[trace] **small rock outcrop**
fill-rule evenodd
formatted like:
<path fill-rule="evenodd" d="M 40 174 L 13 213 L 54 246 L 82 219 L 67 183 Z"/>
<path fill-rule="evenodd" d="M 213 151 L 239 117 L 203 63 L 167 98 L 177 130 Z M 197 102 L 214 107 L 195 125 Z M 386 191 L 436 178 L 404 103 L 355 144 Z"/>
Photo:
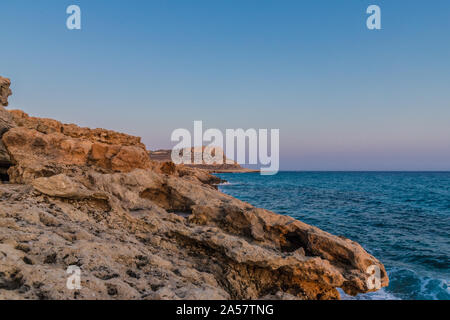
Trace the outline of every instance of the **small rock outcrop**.
<path fill-rule="evenodd" d="M 11 84 L 10 79 L 6 78 L 4 78 L 0 76 L 0 106 L 8 106 L 8 97 L 13 94 L 12 93 L 10 86 Z"/>
<path fill-rule="evenodd" d="M 9 184 L 0 184 L 0 299 L 339 299 L 338 287 L 350 295 L 371 291 L 367 283 L 367 267 L 374 265 L 381 269 L 381 286 L 387 286 L 388 279 L 384 266 L 357 243 L 328 233 L 289 217 L 258 208 L 217 191 L 212 185 L 219 179 L 200 169 L 176 166 L 172 162 L 152 162 L 139 138 L 101 129 L 90 130 L 48 119 L 32 118 L 22 112 L 0 109 L 0 120 L 4 128 L 0 157 L 5 157 Z M 68 266 L 78 266 L 81 271 L 81 290 L 70 290 L 66 287 Z"/>

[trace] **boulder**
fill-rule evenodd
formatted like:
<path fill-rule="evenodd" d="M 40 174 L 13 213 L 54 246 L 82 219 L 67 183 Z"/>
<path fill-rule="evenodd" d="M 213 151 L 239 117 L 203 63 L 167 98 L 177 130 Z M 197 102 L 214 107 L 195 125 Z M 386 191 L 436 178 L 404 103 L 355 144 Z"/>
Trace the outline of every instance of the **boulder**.
<path fill-rule="evenodd" d="M 38 178 L 32 182 L 32 186 L 39 192 L 46 195 L 54 197 L 72 199 L 78 200 L 94 198 L 101 199 L 107 199 L 107 196 L 100 192 L 93 192 L 89 190 L 80 183 L 73 180 L 67 176 L 63 174 L 59 174 L 48 178 L 44 177 Z"/>

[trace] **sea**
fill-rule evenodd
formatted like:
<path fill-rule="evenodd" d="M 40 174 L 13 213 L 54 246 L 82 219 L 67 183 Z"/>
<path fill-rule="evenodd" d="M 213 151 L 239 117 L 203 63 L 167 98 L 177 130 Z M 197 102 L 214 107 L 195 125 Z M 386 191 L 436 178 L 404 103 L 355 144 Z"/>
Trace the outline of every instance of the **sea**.
<path fill-rule="evenodd" d="M 376 292 L 351 297 L 341 293 L 343 299 L 364 299 L 379 300 L 390 299 L 413 300 L 450 300 L 450 172 L 280 172 L 272 176 L 264 176 L 257 173 L 225 173 L 216 175 L 227 181 L 218 187 L 221 191 L 256 206 L 289 216 L 320 228 L 335 235 L 341 235 L 356 241 L 385 265 L 390 279 L 390 285 Z"/>

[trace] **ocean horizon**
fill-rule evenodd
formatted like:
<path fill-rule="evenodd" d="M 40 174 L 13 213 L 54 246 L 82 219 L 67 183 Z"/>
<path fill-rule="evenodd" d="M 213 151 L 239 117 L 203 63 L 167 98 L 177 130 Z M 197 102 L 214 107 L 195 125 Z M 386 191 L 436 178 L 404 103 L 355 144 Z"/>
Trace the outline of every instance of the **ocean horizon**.
<path fill-rule="evenodd" d="M 228 181 L 218 187 L 221 191 L 258 207 L 262 207 L 283 215 L 287 215 L 320 228 L 330 233 L 346 237 L 359 243 L 385 265 L 390 279 L 390 285 L 377 292 L 350 297 L 341 292 L 343 299 L 449 300 L 450 260 L 450 172 L 446 171 L 282 171 L 273 176 L 262 176 L 257 173 L 225 173 L 216 175 Z"/>

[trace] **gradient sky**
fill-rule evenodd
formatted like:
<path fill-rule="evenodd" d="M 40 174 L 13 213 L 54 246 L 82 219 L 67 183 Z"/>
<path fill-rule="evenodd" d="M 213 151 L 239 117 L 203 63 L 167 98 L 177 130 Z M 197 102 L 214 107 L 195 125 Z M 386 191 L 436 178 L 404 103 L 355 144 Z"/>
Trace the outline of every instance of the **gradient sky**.
<path fill-rule="evenodd" d="M 231 0 L 154 1 L 74 0 L 0 0 L 0 74 L 13 80 L 10 108 L 18 108 L 35 115 L 91 127 L 102 127 L 141 136 L 149 149 L 171 148 L 170 135 L 175 128 L 193 129 L 193 120 L 203 120 L 205 128 L 280 128 L 280 165 L 283 170 L 450 170 L 450 0 L 417 1 L 343 0 L 339 1 Z M 71 4 L 80 5 L 82 12 L 82 31 L 66 30 L 66 7 Z M 382 31 L 371 31 L 366 28 L 366 8 L 371 4 L 380 5 L 382 12 Z"/>

